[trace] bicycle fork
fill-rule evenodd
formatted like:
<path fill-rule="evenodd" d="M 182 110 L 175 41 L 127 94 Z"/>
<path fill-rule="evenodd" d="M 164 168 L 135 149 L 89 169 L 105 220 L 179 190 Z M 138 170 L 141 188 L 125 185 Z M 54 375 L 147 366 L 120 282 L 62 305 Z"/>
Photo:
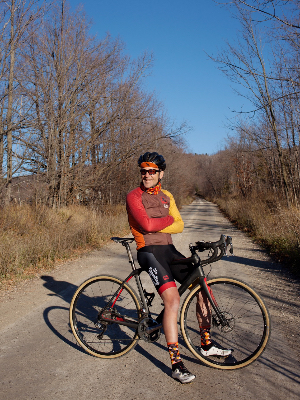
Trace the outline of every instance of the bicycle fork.
<path fill-rule="evenodd" d="M 211 306 L 216 314 L 217 317 L 219 322 L 218 324 L 222 326 L 223 327 L 228 325 L 228 321 L 227 320 L 221 311 L 213 294 L 212 290 L 207 284 L 207 278 L 203 276 L 200 276 L 199 281 L 200 279 L 200 285 L 202 289 L 207 297 Z"/>

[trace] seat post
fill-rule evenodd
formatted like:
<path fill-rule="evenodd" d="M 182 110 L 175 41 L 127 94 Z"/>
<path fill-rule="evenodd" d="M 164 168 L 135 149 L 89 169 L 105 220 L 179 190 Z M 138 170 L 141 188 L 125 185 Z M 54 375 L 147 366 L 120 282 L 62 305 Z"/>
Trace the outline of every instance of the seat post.
<path fill-rule="evenodd" d="M 136 269 L 133 257 L 129 243 L 125 241 L 123 241 L 122 244 L 126 248 L 129 260 L 129 264 L 130 263 L 133 270 L 137 270 Z"/>
<path fill-rule="evenodd" d="M 142 309 L 143 313 L 148 313 L 149 311 L 148 307 L 147 302 L 144 295 L 144 291 L 141 280 L 139 275 L 135 275 L 135 278 L 137 286 L 139 293 L 141 299 L 143 304 L 143 308 Z M 127 252 L 129 260 L 129 262 L 131 265 L 133 270 L 137 270 L 136 269 L 133 257 L 129 243 L 123 240 L 122 245 L 126 247 Z"/>

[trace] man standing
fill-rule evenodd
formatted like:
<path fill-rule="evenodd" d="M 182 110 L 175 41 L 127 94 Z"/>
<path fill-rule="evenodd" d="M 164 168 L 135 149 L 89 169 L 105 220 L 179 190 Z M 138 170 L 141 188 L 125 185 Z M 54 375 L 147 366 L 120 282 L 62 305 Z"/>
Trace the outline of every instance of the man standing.
<path fill-rule="evenodd" d="M 132 191 L 127 195 L 126 202 L 129 224 L 137 245 L 137 257 L 140 265 L 149 275 L 164 303 L 164 311 L 162 323 L 172 366 L 172 377 L 183 383 L 188 383 L 195 379 L 195 375 L 189 372 L 183 364 L 178 347 L 178 329 L 177 322 L 180 298 L 175 281 L 183 282 L 191 271 L 192 265 L 173 264 L 173 260 L 185 258 L 181 253 L 177 251 L 172 242 L 171 234 L 183 232 L 184 224 L 171 193 L 161 188 L 161 183 L 166 165 L 164 157 L 155 152 L 145 152 L 138 160 L 142 180 L 140 186 Z M 199 291 L 197 310 L 195 310 L 198 319 L 202 345 L 201 350 L 206 355 L 215 355 L 226 356 L 230 350 L 219 349 L 210 342 L 210 309 Z"/>

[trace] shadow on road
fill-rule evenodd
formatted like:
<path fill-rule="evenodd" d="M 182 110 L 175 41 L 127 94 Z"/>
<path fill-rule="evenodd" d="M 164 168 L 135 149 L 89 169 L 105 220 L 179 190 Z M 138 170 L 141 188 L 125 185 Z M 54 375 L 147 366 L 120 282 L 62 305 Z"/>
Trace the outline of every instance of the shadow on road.
<path fill-rule="evenodd" d="M 282 270 L 282 268 L 279 264 L 268 262 L 270 261 L 265 261 L 237 256 L 232 256 L 228 257 L 224 257 L 223 256 L 222 261 L 234 263 L 241 264 L 261 269 L 272 272 L 273 273 L 277 271 L 278 272 Z"/>
<path fill-rule="evenodd" d="M 292 281 L 296 285 L 297 291 L 300 295 L 300 289 L 299 280 L 295 279 L 282 265 L 275 262 L 265 261 L 248 258 L 236 256 L 231 256 L 229 257 L 223 257 L 221 262 L 227 262 L 245 265 L 251 267 L 256 268 L 265 272 L 270 273 L 273 275 L 278 275 L 281 279 L 286 278 Z"/>
<path fill-rule="evenodd" d="M 69 309 L 65 307 L 56 306 L 52 306 L 44 309 L 43 315 L 45 322 L 49 329 L 61 340 L 70 346 L 82 352 L 82 353 L 86 353 L 76 342 L 72 334 L 68 321 Z M 66 316 L 66 320 L 64 317 L 61 325 L 62 318 L 58 319 L 60 322 L 57 322 L 57 319 L 54 319 L 54 322 L 51 322 L 50 313 L 58 313 L 62 317 L 62 315 Z"/>
<path fill-rule="evenodd" d="M 68 321 L 69 309 L 65 307 L 59 306 L 52 306 L 45 309 L 43 315 L 45 322 L 48 327 L 58 338 L 69 346 L 81 352 L 81 353 L 88 354 L 77 343 L 71 331 Z M 165 374 L 169 376 L 170 374 L 170 366 L 162 362 L 146 350 L 138 343 L 134 348 L 133 351 L 136 351 L 152 363 Z M 166 351 L 166 347 L 158 343 L 154 343 L 159 347 L 165 351 Z M 55 314 L 55 318 L 51 318 L 51 314 Z"/>
<path fill-rule="evenodd" d="M 77 288 L 77 286 L 66 281 L 59 281 L 55 280 L 52 276 L 48 275 L 43 275 L 42 274 L 41 279 L 45 281 L 42 285 L 53 292 L 54 293 L 50 293 L 49 296 L 56 296 L 64 300 L 69 303 L 70 303 L 71 300 L 74 293 Z"/>

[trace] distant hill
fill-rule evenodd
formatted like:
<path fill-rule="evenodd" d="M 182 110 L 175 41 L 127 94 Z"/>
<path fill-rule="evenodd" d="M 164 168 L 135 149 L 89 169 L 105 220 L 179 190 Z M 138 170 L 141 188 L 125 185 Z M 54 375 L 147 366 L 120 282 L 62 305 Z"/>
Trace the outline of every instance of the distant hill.
<path fill-rule="evenodd" d="M 20 176 L 13 178 L 12 183 L 12 189 L 11 198 L 13 202 L 18 204 L 27 203 L 38 203 L 46 200 L 47 194 L 48 186 L 46 182 L 45 175 L 38 174 L 40 175 L 30 175 Z"/>

